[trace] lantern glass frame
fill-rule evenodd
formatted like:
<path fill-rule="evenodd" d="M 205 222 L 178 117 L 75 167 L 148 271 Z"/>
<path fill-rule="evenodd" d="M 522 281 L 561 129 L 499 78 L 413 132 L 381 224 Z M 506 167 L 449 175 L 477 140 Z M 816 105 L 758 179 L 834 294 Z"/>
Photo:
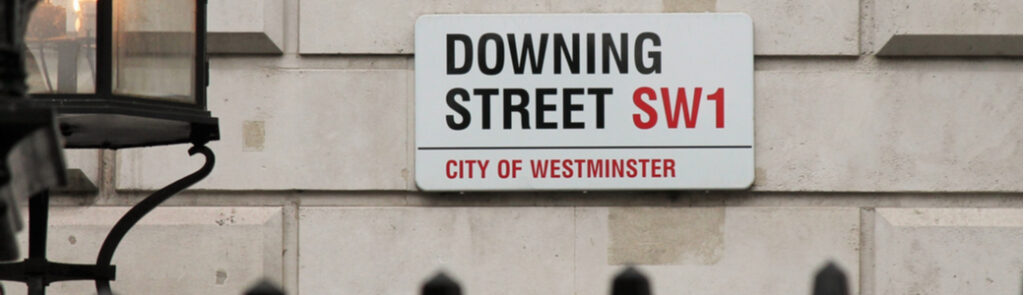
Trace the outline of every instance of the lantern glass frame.
<path fill-rule="evenodd" d="M 207 109 L 208 59 L 206 52 L 206 0 L 64 0 L 68 3 L 81 1 L 95 4 L 95 56 L 93 66 L 93 93 L 71 91 L 60 93 L 46 92 L 29 94 L 30 103 L 37 106 L 53 108 L 57 114 L 60 130 L 65 139 L 65 148 L 124 148 L 186 143 L 203 143 L 220 138 L 216 120 Z M 166 65 L 171 58 L 177 59 L 177 66 L 181 66 L 182 55 L 191 53 L 190 76 L 191 98 L 172 100 L 155 93 L 145 93 L 147 87 L 141 87 L 142 91 L 119 91 L 115 75 L 128 75 L 134 73 L 167 71 L 160 65 Z M 165 24 L 169 23 L 188 24 L 191 20 L 192 30 L 181 40 L 182 32 L 140 32 L 146 30 L 127 31 L 124 24 L 134 19 L 143 19 L 142 22 Z M 149 54 L 142 63 L 153 66 L 136 68 L 136 72 L 119 72 L 114 68 L 119 59 L 132 54 Z M 179 3 L 186 2 L 194 5 L 193 14 L 172 9 L 163 13 L 146 4 L 162 5 L 174 1 L 178 8 L 190 6 Z M 151 12 L 141 17 L 138 12 L 147 10 Z M 116 31 L 117 22 L 122 22 L 120 31 Z M 157 51 L 176 51 L 169 55 Z M 125 6 L 135 5 L 125 13 Z M 85 33 L 86 43 L 91 33 Z M 184 22 L 174 18 L 188 18 Z M 164 81 L 148 81 L 160 84 Z M 82 65 L 76 60 L 74 66 Z M 174 40 L 192 43 L 183 44 Z M 187 85 L 178 83 L 171 86 Z M 27 33 L 32 33 L 31 25 Z M 29 44 L 32 39 L 26 38 Z"/>

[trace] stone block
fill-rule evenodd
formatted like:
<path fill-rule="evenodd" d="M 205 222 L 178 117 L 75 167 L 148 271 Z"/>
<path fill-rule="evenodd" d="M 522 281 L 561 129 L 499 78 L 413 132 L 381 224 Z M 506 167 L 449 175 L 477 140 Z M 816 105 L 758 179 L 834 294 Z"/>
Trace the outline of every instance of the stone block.
<path fill-rule="evenodd" d="M 879 0 L 874 2 L 874 46 L 873 50 L 880 56 L 1014 56 L 1021 56 L 1022 16 L 1022 1 L 1005 0 L 937 1 L 915 0 Z"/>
<path fill-rule="evenodd" d="M 535 0 L 510 2 L 502 1 L 403 1 L 395 0 L 377 1 L 355 0 L 305 0 L 300 5 L 300 41 L 299 50 L 301 54 L 410 54 L 414 52 L 413 40 L 415 19 L 424 14 L 477 13 L 656 13 L 667 12 L 745 12 L 753 18 L 755 37 L 755 53 L 759 55 L 858 55 L 859 3 L 854 1 L 776 0 L 771 1 L 727 0 L 713 1 L 651 0 L 620 2 L 601 0 L 573 1 L 568 0 L 546 1 Z"/>
<path fill-rule="evenodd" d="M 68 183 L 65 187 L 55 190 L 56 193 L 69 192 L 96 192 L 101 181 L 100 160 L 101 154 L 101 150 L 91 149 L 65 149 L 64 153 L 66 168 L 68 169 L 67 178 Z"/>
<path fill-rule="evenodd" d="M 929 208 L 911 209 L 877 209 L 875 218 L 874 265 L 875 294 L 1011 294 L 1020 292 L 1022 271 L 1021 267 L 1022 211 L 1018 208 Z"/>
<path fill-rule="evenodd" d="M 220 0 L 208 2 L 208 24 L 207 47 L 209 53 L 270 54 L 278 54 L 283 52 L 284 44 L 284 11 L 283 0 Z"/>
<path fill-rule="evenodd" d="M 193 188 L 199 189 L 242 190 L 277 190 L 298 189 L 321 190 L 407 190 L 411 174 L 407 158 L 407 110 L 411 94 L 407 70 L 295 70 L 245 67 L 219 67 L 215 62 L 211 74 L 214 82 L 209 89 L 209 106 L 213 115 L 220 118 L 221 140 L 209 144 L 217 156 L 217 163 L 211 175 Z M 118 151 L 117 189 L 126 190 L 156 190 L 198 169 L 203 163 L 202 156 L 188 157 L 186 145 Z"/>
<path fill-rule="evenodd" d="M 743 12 L 749 14 L 754 24 L 754 49 L 756 55 L 823 55 L 830 56 L 859 54 L 859 1 L 844 0 L 840 1 L 824 0 L 773 0 L 769 1 L 749 0 L 717 0 L 717 12 Z"/>
<path fill-rule="evenodd" d="M 721 294 L 809 294 L 810 281 L 816 268 L 830 259 L 839 263 L 851 274 L 851 285 L 857 287 L 859 232 L 859 213 L 858 209 L 698 208 L 546 208 L 542 207 L 514 208 L 477 207 L 471 208 L 321 208 L 300 209 L 300 292 L 317 294 L 332 291 L 381 294 L 412 293 L 435 271 L 442 268 L 459 280 L 465 294 L 607 294 L 611 276 L 626 263 L 636 263 L 654 279 L 655 294 L 677 294 L 699 292 Z"/>
<path fill-rule="evenodd" d="M 1021 73 L 1018 66 L 990 67 L 984 71 L 942 71 L 926 69 L 868 72 L 756 71 L 755 127 L 756 191 L 985 191 L 1020 192 L 1022 185 Z"/>
<path fill-rule="evenodd" d="M 662 1 L 650 0 L 623 2 L 600 0 L 588 0 L 584 1 L 566 0 L 547 1 L 539 0 L 517 1 L 473 1 L 469 0 L 443 1 L 439 0 L 419 1 L 387 0 L 378 1 L 360 0 L 305 0 L 300 3 L 300 33 L 299 50 L 301 54 L 411 54 L 414 50 L 414 25 L 418 16 L 426 14 L 473 13 L 599 13 L 622 12 L 660 12 L 662 8 Z"/>
<path fill-rule="evenodd" d="M 518 207 L 512 208 L 453 208 L 449 207 L 389 208 L 374 207 L 356 208 L 300 208 L 299 257 L 299 293 L 304 294 L 350 293 L 355 294 L 416 294 L 426 280 L 441 269 L 461 283 L 463 294 L 573 294 L 573 208 Z"/>
<path fill-rule="evenodd" d="M 814 273 L 828 261 L 833 261 L 842 267 L 848 276 L 852 294 L 857 294 L 859 263 L 860 231 L 859 212 L 856 208 L 749 208 L 735 207 L 665 208 L 644 207 L 590 208 L 576 208 L 575 294 L 609 294 L 611 279 L 628 264 L 634 264 L 652 281 L 652 294 L 809 294 Z"/>
<path fill-rule="evenodd" d="M 240 294 L 249 286 L 265 276 L 279 283 L 282 279 L 282 217 L 280 208 L 234 207 L 205 207 L 201 208 L 159 207 L 142 219 L 122 240 L 113 257 L 113 263 L 117 268 L 117 279 L 110 284 L 114 292 L 120 294 Z M 99 249 L 111 227 L 127 211 L 127 207 L 53 207 L 50 211 L 50 223 L 47 247 L 49 261 L 89 264 L 95 262 Z M 54 283 L 47 288 L 47 294 L 95 294 L 94 281 L 70 281 Z M 4 288 L 11 294 L 25 294 L 25 284 L 4 281 Z M 19 238 L 23 250 L 27 250 L 27 231 L 22 231 Z"/>

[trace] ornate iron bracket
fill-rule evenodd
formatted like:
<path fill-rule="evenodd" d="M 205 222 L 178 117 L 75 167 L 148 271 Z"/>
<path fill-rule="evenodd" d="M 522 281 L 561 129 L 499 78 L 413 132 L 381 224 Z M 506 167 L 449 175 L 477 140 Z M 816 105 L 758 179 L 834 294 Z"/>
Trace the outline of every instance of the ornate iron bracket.
<path fill-rule="evenodd" d="M 212 171 L 215 161 L 214 153 L 200 142 L 187 150 L 191 156 L 201 152 L 207 160 L 200 169 L 155 192 L 131 208 L 113 227 L 102 244 L 95 265 L 70 264 L 51 262 L 46 259 L 46 237 L 49 203 L 49 193 L 44 192 L 30 198 L 29 235 L 29 258 L 21 262 L 0 264 L 0 280 L 19 281 L 28 284 L 28 293 L 32 295 L 45 295 L 45 287 L 53 282 L 71 280 L 95 280 L 98 294 L 111 294 L 110 281 L 115 279 L 116 269 L 111 263 L 113 255 L 120 242 L 130 229 L 147 214 L 167 199 L 202 180 Z"/>
<path fill-rule="evenodd" d="M 129 210 L 115 225 L 107 236 L 102 245 L 97 258 L 97 266 L 102 267 L 111 266 L 111 261 L 115 250 L 124 236 L 139 220 L 164 201 L 205 178 L 212 171 L 215 161 L 215 157 L 212 151 L 204 145 L 195 145 L 187 151 L 191 156 L 201 152 L 207 160 L 199 170 L 155 192 Z M 113 277 L 107 278 L 96 278 L 96 286 L 98 294 L 111 294 L 110 282 Z"/>

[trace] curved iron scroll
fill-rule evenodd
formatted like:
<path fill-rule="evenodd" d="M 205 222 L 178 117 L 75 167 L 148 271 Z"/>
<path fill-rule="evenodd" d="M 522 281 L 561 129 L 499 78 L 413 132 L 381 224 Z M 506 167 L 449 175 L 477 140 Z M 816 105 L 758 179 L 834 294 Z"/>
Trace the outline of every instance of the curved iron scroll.
<path fill-rule="evenodd" d="M 118 221 L 107 236 L 102 245 L 97 258 L 97 266 L 110 266 L 110 264 L 115 250 L 124 236 L 136 223 L 153 209 L 163 202 L 177 193 L 191 186 L 205 178 L 212 171 L 215 160 L 213 152 L 204 145 L 196 145 L 187 150 L 190 155 L 201 153 L 206 157 L 206 163 L 197 171 L 155 192 L 133 207 Z M 110 284 L 109 280 L 97 279 L 96 284 L 98 294 L 111 294 Z"/>

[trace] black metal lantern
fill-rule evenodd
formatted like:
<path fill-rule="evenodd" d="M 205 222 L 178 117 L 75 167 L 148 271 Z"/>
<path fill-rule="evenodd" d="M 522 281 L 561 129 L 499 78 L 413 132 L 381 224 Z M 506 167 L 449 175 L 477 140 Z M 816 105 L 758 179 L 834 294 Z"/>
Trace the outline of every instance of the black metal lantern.
<path fill-rule="evenodd" d="M 60 130 L 64 136 L 67 148 L 119 148 L 208 141 L 218 139 L 217 122 L 206 109 L 207 64 L 205 46 L 205 1 L 187 0 L 42 0 L 34 10 L 25 34 L 25 64 L 29 94 L 34 104 L 53 108 L 58 115 Z"/>
<path fill-rule="evenodd" d="M 45 294 L 45 287 L 52 282 L 70 280 L 94 280 L 99 294 L 110 294 L 109 281 L 115 278 L 115 268 L 111 263 L 114 252 L 123 237 L 141 218 L 165 200 L 204 178 L 213 170 L 214 154 L 204 144 L 219 137 L 217 121 L 206 108 L 206 87 L 208 83 L 208 65 L 205 46 L 206 26 L 206 0 L 4 0 L 0 6 L 0 163 L 0 261 L 17 258 L 13 234 L 21 226 L 14 206 L 13 187 L 18 186 L 20 194 L 29 194 L 29 256 L 25 261 L 0 264 L 0 280 L 12 280 L 27 283 L 30 294 Z M 70 264 L 47 261 L 46 238 L 49 200 L 48 188 L 65 180 L 57 171 L 63 169 L 62 148 L 126 148 L 172 144 L 192 143 L 189 154 L 202 153 L 207 162 L 197 171 L 157 191 L 129 210 L 114 226 L 102 244 L 95 264 Z"/>

